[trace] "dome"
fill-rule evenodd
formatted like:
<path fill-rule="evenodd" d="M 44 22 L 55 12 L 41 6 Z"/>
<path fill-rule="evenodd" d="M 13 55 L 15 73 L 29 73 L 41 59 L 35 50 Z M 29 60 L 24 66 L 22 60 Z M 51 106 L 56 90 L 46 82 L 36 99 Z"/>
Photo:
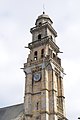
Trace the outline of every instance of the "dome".
<path fill-rule="evenodd" d="M 38 25 L 42 23 L 49 22 L 47 23 L 52 24 L 53 23 L 51 19 L 50 19 L 48 15 L 44 14 L 46 13 L 44 11 L 43 14 L 39 16 L 38 17 L 36 21 L 35 25 Z"/>

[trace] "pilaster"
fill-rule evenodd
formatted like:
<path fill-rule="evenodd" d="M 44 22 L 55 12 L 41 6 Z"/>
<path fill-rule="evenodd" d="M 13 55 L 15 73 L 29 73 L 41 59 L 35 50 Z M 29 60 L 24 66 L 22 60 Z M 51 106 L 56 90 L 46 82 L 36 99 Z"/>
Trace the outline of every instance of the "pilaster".
<path fill-rule="evenodd" d="M 42 82 L 41 95 L 41 120 L 49 120 L 49 94 L 48 81 L 49 83 L 48 78 L 48 72 L 46 68 L 45 67 L 42 71 L 42 79 L 41 84 Z"/>
<path fill-rule="evenodd" d="M 32 115 L 32 73 L 28 73 L 27 75 L 26 73 L 26 80 L 25 84 L 26 82 L 25 87 L 25 91 L 24 104 L 24 108 L 25 114 L 26 118 L 25 116 L 26 119 L 24 120 L 30 120 L 30 119 Z"/>

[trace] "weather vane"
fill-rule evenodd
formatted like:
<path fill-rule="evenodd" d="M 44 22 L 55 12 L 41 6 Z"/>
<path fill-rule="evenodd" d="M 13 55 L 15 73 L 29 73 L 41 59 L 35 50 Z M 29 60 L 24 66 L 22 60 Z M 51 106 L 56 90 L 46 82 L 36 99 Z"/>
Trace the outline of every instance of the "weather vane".
<path fill-rule="evenodd" d="M 45 14 L 45 5 L 43 3 L 43 14 Z"/>

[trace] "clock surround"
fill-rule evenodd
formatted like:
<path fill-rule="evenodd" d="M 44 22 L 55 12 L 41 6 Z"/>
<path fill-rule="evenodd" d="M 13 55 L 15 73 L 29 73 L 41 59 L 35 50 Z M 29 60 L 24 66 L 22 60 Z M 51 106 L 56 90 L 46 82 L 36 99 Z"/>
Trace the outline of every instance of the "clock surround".
<path fill-rule="evenodd" d="M 33 75 L 33 79 L 36 83 L 37 82 L 41 80 L 41 72 L 35 72 Z"/>

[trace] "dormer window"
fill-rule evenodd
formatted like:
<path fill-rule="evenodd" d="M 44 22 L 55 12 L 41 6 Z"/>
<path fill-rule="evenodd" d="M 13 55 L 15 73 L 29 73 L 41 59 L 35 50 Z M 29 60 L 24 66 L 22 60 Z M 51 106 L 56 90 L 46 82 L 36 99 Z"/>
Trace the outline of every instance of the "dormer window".
<path fill-rule="evenodd" d="M 34 54 L 34 60 L 37 60 L 37 51 L 35 51 Z"/>
<path fill-rule="evenodd" d="M 38 39 L 41 39 L 41 34 L 39 34 L 38 37 Z"/>

